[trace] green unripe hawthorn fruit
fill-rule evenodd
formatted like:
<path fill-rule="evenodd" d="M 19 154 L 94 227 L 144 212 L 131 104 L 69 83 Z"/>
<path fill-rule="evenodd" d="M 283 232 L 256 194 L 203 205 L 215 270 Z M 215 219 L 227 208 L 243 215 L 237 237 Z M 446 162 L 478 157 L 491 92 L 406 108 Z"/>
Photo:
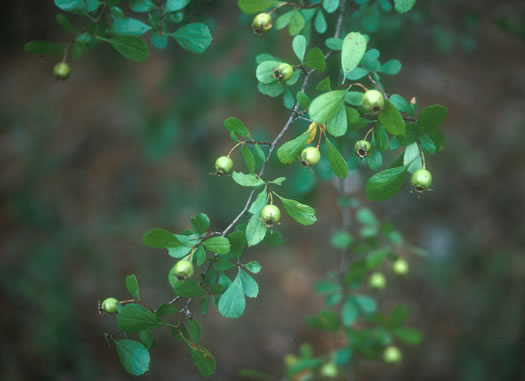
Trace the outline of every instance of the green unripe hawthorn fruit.
<path fill-rule="evenodd" d="M 427 170 L 423 168 L 417 170 L 412 174 L 411 179 L 411 184 L 414 188 L 414 192 L 421 193 L 430 188 L 432 182 L 432 177 L 431 173 Z"/>
<path fill-rule="evenodd" d="M 194 273 L 194 269 L 193 265 L 190 261 L 185 259 L 180 259 L 176 264 L 173 269 L 175 276 L 180 280 L 184 280 L 190 278 Z"/>
<path fill-rule="evenodd" d="M 362 106 L 365 111 L 370 112 L 378 112 L 382 110 L 384 106 L 384 96 L 380 91 L 376 90 L 369 90 L 364 93 L 362 100 Z"/>
<path fill-rule="evenodd" d="M 261 35 L 269 31 L 272 27 L 272 19 L 270 15 L 266 13 L 258 13 L 254 18 L 252 22 L 252 29 L 255 34 L 260 35 Z"/>
<path fill-rule="evenodd" d="M 386 280 L 385 276 L 381 273 L 380 272 L 376 272 L 372 274 L 371 275 L 369 279 L 369 285 L 371 288 L 380 289 L 384 289 L 386 285 Z"/>
<path fill-rule="evenodd" d="M 320 372 L 322 376 L 323 376 L 331 378 L 337 377 L 338 373 L 338 370 L 335 364 L 333 363 L 327 363 L 323 365 Z"/>
<path fill-rule="evenodd" d="M 319 149 L 315 147 L 307 147 L 302 151 L 301 156 L 301 161 L 304 166 L 312 166 L 316 165 L 319 161 L 321 156 L 320 153 Z"/>
<path fill-rule="evenodd" d="M 233 162 L 231 158 L 227 156 L 221 156 L 216 160 L 215 165 L 216 170 L 218 174 L 222 176 L 226 174 L 230 173 L 233 167 Z"/>
<path fill-rule="evenodd" d="M 69 65 L 65 62 L 58 62 L 54 67 L 54 76 L 55 76 L 57 80 L 64 80 L 69 77 L 71 70 Z"/>
<path fill-rule="evenodd" d="M 409 270 L 409 266 L 407 262 L 405 260 L 401 259 L 398 259 L 394 261 L 392 267 L 395 274 L 399 275 L 403 275 L 407 274 Z"/>
<path fill-rule="evenodd" d="M 262 209 L 261 213 L 261 217 L 266 224 L 270 226 L 279 222 L 280 218 L 280 211 L 278 207 L 274 205 L 267 205 Z"/>
<path fill-rule="evenodd" d="M 117 313 L 117 308 L 118 300 L 114 298 L 110 297 L 104 300 L 101 304 L 101 308 L 103 312 L 109 314 L 113 314 Z"/>
<path fill-rule="evenodd" d="M 368 156 L 369 153 L 372 147 L 370 142 L 366 140 L 360 140 L 356 142 L 354 146 L 354 150 L 357 156 L 359 156 L 361 159 L 367 156 Z"/>
<path fill-rule="evenodd" d="M 273 73 L 273 77 L 278 80 L 280 81 L 281 80 L 286 81 L 290 79 L 292 77 L 293 73 L 293 67 L 290 65 L 286 63 L 281 63 L 274 69 Z"/>
<path fill-rule="evenodd" d="M 389 346 L 384 350 L 383 354 L 383 358 L 386 363 L 392 364 L 396 364 L 401 362 L 402 358 L 402 354 L 400 350 L 397 347 L 393 346 Z"/>
<path fill-rule="evenodd" d="M 292 354 L 287 354 L 284 359 L 285 365 L 289 367 L 293 366 L 295 364 L 299 361 L 299 359 L 296 355 Z"/>

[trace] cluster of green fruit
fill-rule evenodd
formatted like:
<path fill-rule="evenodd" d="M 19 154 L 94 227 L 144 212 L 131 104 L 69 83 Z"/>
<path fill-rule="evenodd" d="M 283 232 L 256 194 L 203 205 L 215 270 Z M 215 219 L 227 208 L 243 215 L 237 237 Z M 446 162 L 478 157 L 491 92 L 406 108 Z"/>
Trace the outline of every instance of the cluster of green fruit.
<path fill-rule="evenodd" d="M 380 272 L 373 272 L 369 278 L 368 283 L 371 288 L 382 290 L 386 287 L 386 277 Z M 409 270 L 409 264 L 403 259 L 399 258 L 393 262 L 392 267 L 393 272 L 398 275 L 406 275 Z"/>

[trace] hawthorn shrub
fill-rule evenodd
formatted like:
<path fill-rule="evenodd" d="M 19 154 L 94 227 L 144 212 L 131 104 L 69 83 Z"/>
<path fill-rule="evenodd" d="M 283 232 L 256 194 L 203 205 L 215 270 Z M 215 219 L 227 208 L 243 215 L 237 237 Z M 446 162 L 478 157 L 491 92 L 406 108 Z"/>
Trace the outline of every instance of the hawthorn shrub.
<path fill-rule="evenodd" d="M 278 33 L 281 40 L 288 41 L 296 59 L 286 62 L 269 51 L 255 55 L 257 88 L 264 95 L 280 99 L 290 113 L 277 135 L 269 141 L 258 141 L 244 122 L 233 116 L 223 123 L 232 141 L 232 148 L 209 165 L 221 181 L 230 181 L 252 190 L 235 218 L 220 231 L 210 231 L 210 218 L 204 211 L 188 221 L 188 229 L 177 233 L 160 228 L 151 229 L 143 235 L 145 245 L 165 252 L 174 259 L 173 267 L 166 269 L 167 283 L 174 293 L 173 298 L 156 307 L 141 298 L 137 278 L 133 273 L 125 278 L 125 286 L 132 298 L 109 296 L 99 303 L 99 314 L 115 316 L 118 331 L 104 337 L 114 347 L 125 371 L 133 375 L 141 375 L 148 371 L 155 335 L 172 335 L 188 348 L 195 366 L 204 377 L 217 372 L 212 348 L 204 348 L 199 342 L 202 331 L 197 317 L 215 308 L 227 319 L 241 319 L 246 307 L 246 298 L 256 298 L 260 292 L 256 276 L 262 269 L 260 263 L 248 257 L 249 248 L 263 243 L 272 247 L 282 243 L 279 227 L 283 213 L 299 224 L 309 226 L 318 223 L 315 209 L 292 198 L 279 189 L 287 178 L 266 175 L 266 168 L 274 155 L 283 166 L 306 167 L 310 173 L 325 181 L 346 178 L 350 168 L 367 167 L 371 174 L 364 190 L 371 201 L 382 201 L 395 197 L 406 182 L 411 185 L 415 200 L 431 189 L 432 179 L 426 158 L 443 150 L 445 139 L 440 129 L 447 115 L 447 108 L 440 105 L 419 106 L 415 97 L 404 97 L 383 86 L 382 77 L 400 74 L 402 64 L 396 59 L 383 59 L 368 35 L 348 27 L 352 19 L 360 19 L 364 30 L 370 30 L 377 18 L 367 17 L 368 11 L 403 14 L 411 10 L 416 0 L 326 0 L 318 1 L 238 0 L 239 11 L 252 17 L 253 38 L 266 38 L 267 33 Z M 342 193 L 337 201 L 343 215 L 353 215 L 355 223 L 351 231 L 346 220 L 329 239 L 332 249 L 339 251 L 341 260 L 315 287 L 315 291 L 325 297 L 325 308 L 305 320 L 310 327 L 345 336 L 343 344 L 327 353 L 314 356 L 312 347 L 304 343 L 296 354 L 286 355 L 286 379 L 313 380 L 320 376 L 335 377 L 363 356 L 395 364 L 402 361 L 401 344 L 417 345 L 422 338 L 419 331 L 405 325 L 409 309 L 401 303 L 388 313 L 381 310 L 374 295 L 387 286 L 386 271 L 405 277 L 409 271 L 409 254 L 419 250 L 404 243 L 402 235 L 391 224 L 379 222 L 373 212 Z M 175 43 L 190 53 L 201 54 L 212 44 L 212 35 L 206 23 L 186 21 L 185 12 L 191 0 L 54 0 L 62 12 L 55 19 L 72 40 L 65 44 L 33 40 L 25 45 L 26 52 L 34 54 L 52 54 L 63 58 L 55 65 L 53 75 L 61 81 L 75 74 L 70 61 L 103 44 L 108 44 L 126 59 L 137 62 L 147 62 L 150 48 L 162 50 Z M 253 379 L 274 379 L 255 370 L 243 369 L 240 374 Z M 290 132 L 290 126 L 306 121 L 308 126 L 296 136 Z M 70 22 L 70 15 L 77 16 L 79 27 Z"/>

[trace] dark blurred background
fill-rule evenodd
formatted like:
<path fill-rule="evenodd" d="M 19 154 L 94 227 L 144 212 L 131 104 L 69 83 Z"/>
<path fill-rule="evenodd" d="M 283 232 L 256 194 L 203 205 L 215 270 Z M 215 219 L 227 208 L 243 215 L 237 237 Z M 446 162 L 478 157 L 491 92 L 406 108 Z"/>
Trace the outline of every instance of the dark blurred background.
<path fill-rule="evenodd" d="M 191 11 L 213 27 L 214 42 L 202 57 L 186 53 L 172 43 L 165 52 L 154 51 L 146 64 L 132 64 L 105 46 L 72 63 L 72 77 L 60 84 L 51 75 L 56 58 L 24 55 L 23 44 L 31 39 L 64 41 L 68 39 L 53 21 L 57 10 L 52 1 L 22 1 L 0 3 L 2 58 L 0 65 L 0 162 L 3 170 L 0 179 L 0 279 L 0 366 L 3 380 L 121 380 L 133 378 L 123 371 L 113 348 L 108 348 L 103 333 L 115 330 L 115 320 L 98 316 L 97 301 L 111 295 L 125 299 L 124 276 L 134 272 L 140 281 L 142 298 L 154 306 L 173 297 L 166 277 L 174 259 L 142 245 L 142 234 L 154 226 L 180 232 L 189 226 L 189 218 L 204 211 L 212 218 L 212 230 L 222 230 L 240 210 L 247 193 L 225 178 L 210 177 L 214 160 L 232 146 L 222 122 L 229 116 L 239 116 L 260 139 L 272 137 L 282 126 L 288 114 L 280 99 L 267 98 L 256 91 L 254 56 L 262 51 L 293 59 L 289 38 L 275 32 L 258 39 L 249 30 L 250 17 L 241 16 L 234 1 L 196 1 Z M 417 1 L 415 11 L 402 17 L 381 14 L 380 28 L 370 32 L 373 46 L 381 50 L 383 60 L 399 58 L 404 68 L 397 77 L 384 79 L 388 91 L 417 98 L 420 106 L 438 103 L 449 107 L 449 115 L 443 129 L 448 141 L 444 153 L 427 159 L 434 176 L 434 191 L 417 200 L 405 187 L 393 200 L 381 203 L 367 202 L 362 186 L 371 172 L 364 167 L 352 172 L 347 183 L 349 194 L 374 210 L 382 220 L 395 222 L 409 243 L 426 249 L 430 255 L 408 257 L 413 270 L 405 280 L 392 281 L 382 300 L 408 303 L 411 308 L 410 324 L 424 332 L 424 342 L 418 347 L 403 347 L 405 361 L 395 369 L 371 360 L 358 360 L 354 373 L 358 380 L 406 380 L 525 381 L 525 258 L 523 254 L 525 171 L 522 149 L 525 136 L 525 6 L 523 1 Z M 340 225 L 336 187 L 330 182 L 316 181 L 315 187 L 293 174 L 296 168 L 284 170 L 290 178 L 285 193 L 315 206 L 320 221 L 309 229 L 287 221 L 281 226 L 285 245 L 275 249 L 264 246 L 246 252 L 245 257 L 260 261 L 264 269 L 256 277 L 262 287 L 258 299 L 249 300 L 245 315 L 239 320 L 224 319 L 214 310 L 199 319 L 203 327 L 203 344 L 215 354 L 218 366 L 214 380 L 237 380 L 239 367 L 255 368 L 278 376 L 284 372 L 283 355 L 296 351 L 302 342 L 312 342 L 318 353 L 334 338 L 306 327 L 303 320 L 323 307 L 323 298 L 313 293 L 313 286 L 338 259 L 328 248 L 329 235 Z M 184 345 L 159 331 L 147 380 L 201 380 Z M 267 172 L 277 176 L 284 172 L 275 162 Z M 368 32 L 354 21 L 346 28 Z M 306 126 L 298 122 L 288 139 Z"/>

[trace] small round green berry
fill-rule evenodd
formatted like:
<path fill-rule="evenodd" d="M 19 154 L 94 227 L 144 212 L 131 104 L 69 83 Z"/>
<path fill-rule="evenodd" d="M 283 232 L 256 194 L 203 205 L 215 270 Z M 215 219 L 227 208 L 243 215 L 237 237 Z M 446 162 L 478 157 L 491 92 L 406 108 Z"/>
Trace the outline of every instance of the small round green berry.
<path fill-rule="evenodd" d="M 194 273 L 194 269 L 193 265 L 190 261 L 185 259 L 180 259 L 176 264 L 173 269 L 175 276 L 180 280 L 184 280 L 190 278 Z"/>
<path fill-rule="evenodd" d="M 381 273 L 380 272 L 376 272 L 372 274 L 371 275 L 369 279 L 369 287 L 381 290 L 379 289 L 384 289 L 386 286 L 386 280 L 385 276 Z"/>
<path fill-rule="evenodd" d="M 290 79 L 292 77 L 293 73 L 293 67 L 290 65 L 286 63 L 281 63 L 274 69 L 273 73 L 273 77 L 278 80 L 281 81 L 281 80 L 286 81 Z"/>
<path fill-rule="evenodd" d="M 57 80 L 64 80 L 68 78 L 70 74 L 71 70 L 69 65 L 65 62 L 58 62 L 54 67 L 54 76 L 55 76 Z"/>
<path fill-rule="evenodd" d="M 117 313 L 117 310 L 118 300 L 112 297 L 109 297 L 104 300 L 101 304 L 101 312 L 109 314 L 113 314 Z"/>
<path fill-rule="evenodd" d="M 432 176 L 430 172 L 424 168 L 420 168 L 414 172 L 411 177 L 411 184 L 414 188 L 414 191 L 421 194 L 431 186 L 432 182 Z"/>
<path fill-rule="evenodd" d="M 337 377 L 338 373 L 338 371 L 337 366 L 333 363 L 327 363 L 323 365 L 320 371 L 321 375 L 325 377 L 332 378 L 333 378 Z"/>
<path fill-rule="evenodd" d="M 301 156 L 301 161 L 303 165 L 307 167 L 316 165 L 319 161 L 321 156 L 320 153 L 319 149 L 315 147 L 307 147 L 302 151 Z"/>
<path fill-rule="evenodd" d="M 392 268 L 394 273 L 398 275 L 403 275 L 407 274 L 409 270 L 409 266 L 407 262 L 403 259 L 399 258 L 393 262 Z"/>
<path fill-rule="evenodd" d="M 216 170 L 218 175 L 222 176 L 226 174 L 230 173 L 233 167 L 233 162 L 231 158 L 227 156 L 221 156 L 216 160 L 215 165 Z"/>
<path fill-rule="evenodd" d="M 365 140 L 360 140 L 356 142 L 354 146 L 354 150 L 357 156 L 361 158 L 367 157 L 372 147 L 371 143 L 369 141 Z"/>
<path fill-rule="evenodd" d="M 392 364 L 396 364 L 401 362 L 402 358 L 402 354 L 400 350 L 397 347 L 393 346 L 389 346 L 384 350 L 383 354 L 383 358 L 386 363 Z"/>
<path fill-rule="evenodd" d="M 252 28 L 253 32 L 257 35 L 261 35 L 269 31 L 272 27 L 272 19 L 270 15 L 266 13 L 258 13 L 254 18 L 252 22 Z"/>
<path fill-rule="evenodd" d="M 278 207 L 274 205 L 267 205 L 262 209 L 261 213 L 261 217 L 265 224 L 269 226 L 273 226 L 273 224 L 275 224 L 279 222 L 280 218 L 280 211 Z"/>
<path fill-rule="evenodd" d="M 376 90 L 369 90 L 364 93 L 362 100 L 362 106 L 364 110 L 368 112 L 372 112 L 376 113 L 382 110 L 384 106 L 385 100 L 383 95 L 380 91 Z"/>

